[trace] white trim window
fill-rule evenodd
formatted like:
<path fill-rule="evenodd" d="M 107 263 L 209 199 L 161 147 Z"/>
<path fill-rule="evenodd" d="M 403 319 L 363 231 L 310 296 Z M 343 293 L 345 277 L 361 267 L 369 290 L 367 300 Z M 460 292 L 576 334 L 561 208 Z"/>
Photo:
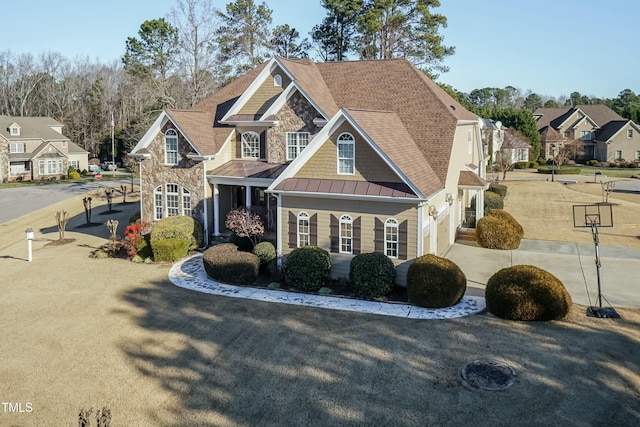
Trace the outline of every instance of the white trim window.
<path fill-rule="evenodd" d="M 337 173 L 340 175 L 353 175 L 355 170 L 354 166 L 355 160 L 355 138 L 349 133 L 343 133 L 339 135 L 337 145 Z"/>
<path fill-rule="evenodd" d="M 618 161 L 622 160 L 622 150 L 616 150 L 614 159 L 617 161 Z"/>
<path fill-rule="evenodd" d="M 628 129 L 627 132 L 627 138 L 631 139 L 632 137 L 633 139 L 633 131 L 632 129 Z"/>
<path fill-rule="evenodd" d="M 353 221 L 350 215 L 342 215 L 340 219 L 340 253 L 351 254 L 353 253 Z"/>
<path fill-rule="evenodd" d="M 286 136 L 287 140 L 287 160 L 294 160 L 308 145 L 310 136 L 309 132 L 287 132 Z"/>
<path fill-rule="evenodd" d="M 70 160 L 69 163 L 70 166 L 77 170 L 78 170 L 80 166 L 79 163 L 80 163 L 79 160 Z"/>
<path fill-rule="evenodd" d="M 19 136 L 20 134 L 20 128 L 16 126 L 14 126 L 10 128 L 10 135 L 13 136 Z"/>
<path fill-rule="evenodd" d="M 636 161 L 640 160 L 640 151 L 636 151 L 635 154 L 635 159 Z"/>
<path fill-rule="evenodd" d="M 22 143 L 10 143 L 9 146 L 9 153 L 25 153 L 26 151 L 26 144 Z"/>
<path fill-rule="evenodd" d="M 274 77 L 274 87 L 282 87 L 282 76 L 278 74 L 277 73 Z"/>
<path fill-rule="evenodd" d="M 62 170 L 62 159 L 52 159 L 44 160 L 40 159 L 38 163 L 39 169 L 39 175 L 53 175 L 60 174 Z"/>
<path fill-rule="evenodd" d="M 162 186 L 159 186 L 154 189 L 154 220 L 158 220 L 162 219 L 163 215 L 163 205 Z"/>
<path fill-rule="evenodd" d="M 258 133 L 250 131 L 242 134 L 241 139 L 241 154 L 242 158 L 259 158 L 260 154 L 260 136 Z"/>
<path fill-rule="evenodd" d="M 178 165 L 178 134 L 174 129 L 170 129 L 165 132 L 165 164 L 170 165 Z"/>
<path fill-rule="evenodd" d="M 183 215 L 187 216 L 191 216 L 192 210 L 191 199 L 191 195 L 190 191 L 186 188 L 182 188 L 182 199 Z"/>
<path fill-rule="evenodd" d="M 583 130 L 581 132 L 581 140 L 589 141 L 592 139 L 592 135 L 591 131 L 587 131 Z"/>
<path fill-rule="evenodd" d="M 388 257 L 393 258 L 398 258 L 399 240 L 399 225 L 396 219 L 390 218 L 385 221 L 384 226 L 384 239 L 385 253 Z"/>
<path fill-rule="evenodd" d="M 179 188 L 177 184 L 168 183 L 166 186 L 166 200 L 167 216 L 178 216 L 180 213 L 180 203 Z"/>
<path fill-rule="evenodd" d="M 297 215 L 297 247 L 309 246 L 310 242 L 310 219 L 309 214 L 303 211 Z"/>

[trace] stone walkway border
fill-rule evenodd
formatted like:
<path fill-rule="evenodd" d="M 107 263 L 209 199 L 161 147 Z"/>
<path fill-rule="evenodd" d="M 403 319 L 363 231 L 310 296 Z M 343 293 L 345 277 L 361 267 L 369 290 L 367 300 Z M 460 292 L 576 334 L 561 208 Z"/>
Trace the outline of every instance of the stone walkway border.
<path fill-rule="evenodd" d="M 202 255 L 198 254 L 173 264 L 169 272 L 169 280 L 177 286 L 204 293 L 240 298 L 329 309 L 417 319 L 446 319 L 462 317 L 482 312 L 486 307 L 485 299 L 481 297 L 464 296 L 460 303 L 454 306 L 440 309 L 429 309 L 401 303 L 387 303 L 353 299 L 335 296 L 312 295 L 308 294 L 251 287 L 230 285 L 217 282 L 209 278 L 205 272 L 202 260 Z"/>

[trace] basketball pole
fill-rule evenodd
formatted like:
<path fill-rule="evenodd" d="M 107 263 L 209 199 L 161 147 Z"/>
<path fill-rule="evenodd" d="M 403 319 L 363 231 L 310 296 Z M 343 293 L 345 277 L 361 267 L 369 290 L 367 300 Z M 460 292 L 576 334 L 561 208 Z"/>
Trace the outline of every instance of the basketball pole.
<path fill-rule="evenodd" d="M 601 265 L 599 251 L 599 239 L 597 225 L 596 221 L 591 221 L 591 229 L 595 247 L 595 261 L 597 272 L 598 299 L 599 308 L 602 308 L 602 301 L 601 280 L 600 271 Z"/>

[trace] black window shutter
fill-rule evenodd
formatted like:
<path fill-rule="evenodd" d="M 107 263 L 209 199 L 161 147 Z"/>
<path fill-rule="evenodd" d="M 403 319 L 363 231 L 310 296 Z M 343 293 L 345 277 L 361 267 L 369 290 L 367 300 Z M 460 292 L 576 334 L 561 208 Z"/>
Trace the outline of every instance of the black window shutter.
<path fill-rule="evenodd" d="M 374 238 L 374 251 L 379 252 L 385 253 L 384 242 L 384 223 L 379 219 L 375 217 Z"/>
<path fill-rule="evenodd" d="M 297 248 L 297 217 L 293 212 L 289 211 L 288 218 L 288 244 L 289 248 Z"/>
<path fill-rule="evenodd" d="M 260 147 L 259 145 L 260 154 L 259 152 L 260 159 L 266 159 L 266 153 L 267 155 L 266 145 L 267 131 L 263 131 L 260 135 Z"/>
<path fill-rule="evenodd" d="M 242 156 L 242 136 L 240 132 L 236 129 L 236 158 L 240 159 Z"/>
<path fill-rule="evenodd" d="M 353 221 L 353 231 L 352 229 L 353 236 L 353 240 L 352 247 L 354 255 L 359 255 L 361 252 L 361 217 L 359 217 Z"/>
<path fill-rule="evenodd" d="M 407 251 L 408 241 L 407 243 L 408 238 L 407 233 L 408 235 L 408 221 L 406 220 L 399 224 L 399 245 L 398 258 L 401 259 L 406 260 L 408 255 Z"/>
<path fill-rule="evenodd" d="M 339 222 L 337 217 L 333 215 L 330 215 L 330 251 L 334 253 L 339 253 Z"/>
<path fill-rule="evenodd" d="M 310 221 L 310 235 L 309 242 L 311 246 L 317 246 L 318 242 L 317 235 L 317 214 L 315 214 L 311 216 Z"/>

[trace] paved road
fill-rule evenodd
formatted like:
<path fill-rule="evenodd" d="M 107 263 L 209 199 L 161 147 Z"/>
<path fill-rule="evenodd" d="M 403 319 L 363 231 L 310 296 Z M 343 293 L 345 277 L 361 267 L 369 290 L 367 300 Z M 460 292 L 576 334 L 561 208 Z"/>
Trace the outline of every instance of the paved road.
<path fill-rule="evenodd" d="M 121 184 L 130 186 L 130 179 L 122 179 L 124 180 L 96 182 L 80 182 L 69 184 L 55 184 L 36 186 L 30 186 L 0 189 L 0 224 L 19 217 L 52 204 L 72 197 L 81 194 L 107 187 L 114 187 L 119 188 Z"/>

